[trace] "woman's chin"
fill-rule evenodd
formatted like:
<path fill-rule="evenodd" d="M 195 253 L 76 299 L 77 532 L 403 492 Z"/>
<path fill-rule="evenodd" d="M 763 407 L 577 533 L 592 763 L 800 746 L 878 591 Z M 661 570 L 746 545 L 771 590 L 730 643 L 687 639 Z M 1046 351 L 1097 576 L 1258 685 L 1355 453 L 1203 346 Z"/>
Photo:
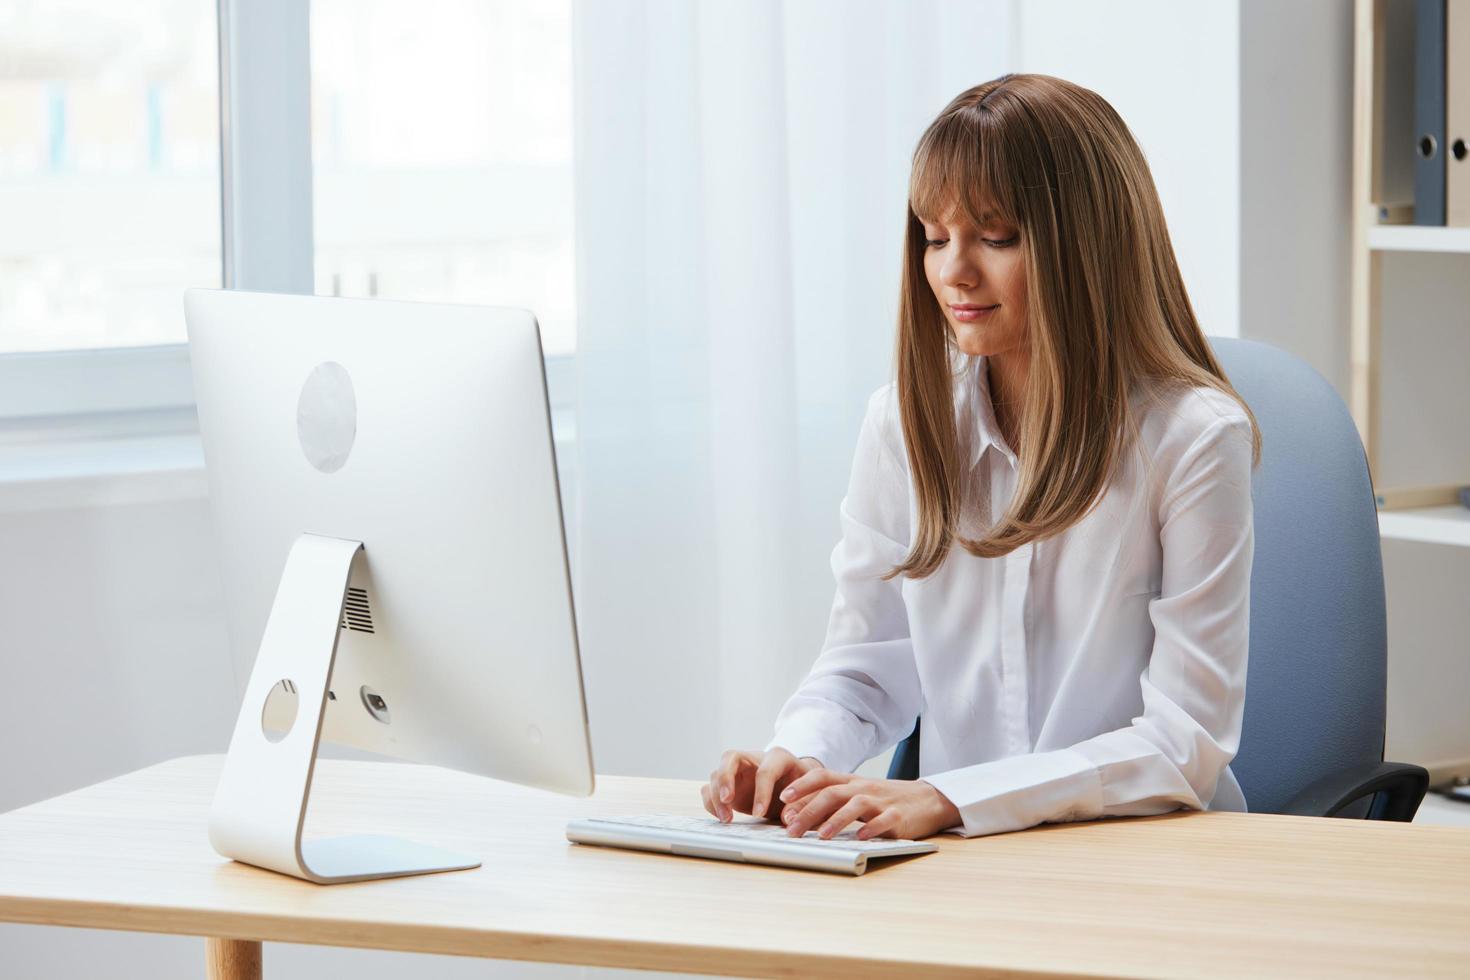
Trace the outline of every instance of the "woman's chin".
<path fill-rule="evenodd" d="M 972 356 L 990 356 L 1003 353 L 1018 346 L 1015 338 L 1004 331 L 998 331 L 993 328 L 982 328 L 967 324 L 951 324 L 951 332 L 955 346 L 961 353 Z"/>
<path fill-rule="evenodd" d="M 988 356 L 994 352 L 994 344 L 986 342 L 986 339 L 968 331 L 963 331 L 955 334 L 955 346 L 961 353 L 971 356 L 983 355 Z"/>

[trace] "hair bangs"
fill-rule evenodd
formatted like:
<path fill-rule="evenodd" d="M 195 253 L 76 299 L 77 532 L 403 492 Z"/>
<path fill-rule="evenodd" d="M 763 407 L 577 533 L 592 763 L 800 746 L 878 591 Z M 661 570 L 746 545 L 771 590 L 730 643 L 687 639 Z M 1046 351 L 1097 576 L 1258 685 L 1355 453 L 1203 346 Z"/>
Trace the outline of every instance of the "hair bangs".
<path fill-rule="evenodd" d="M 1014 182 L 1004 176 L 1005 167 L 991 128 L 985 125 L 986 109 L 977 105 L 969 110 L 943 114 L 925 133 L 915 153 L 909 191 L 909 207 L 920 220 L 937 224 L 963 214 L 977 228 L 993 220 L 1021 224 L 1013 192 Z"/>

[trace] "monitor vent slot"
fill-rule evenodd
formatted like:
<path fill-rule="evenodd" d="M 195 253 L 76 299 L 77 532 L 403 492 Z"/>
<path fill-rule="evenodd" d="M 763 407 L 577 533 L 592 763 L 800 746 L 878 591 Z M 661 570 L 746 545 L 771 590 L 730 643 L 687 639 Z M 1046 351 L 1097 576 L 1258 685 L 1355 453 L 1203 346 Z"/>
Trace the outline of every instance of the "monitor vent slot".
<path fill-rule="evenodd" d="M 366 589 L 355 587 L 348 587 L 344 602 L 340 628 L 370 634 L 375 632 Z"/>

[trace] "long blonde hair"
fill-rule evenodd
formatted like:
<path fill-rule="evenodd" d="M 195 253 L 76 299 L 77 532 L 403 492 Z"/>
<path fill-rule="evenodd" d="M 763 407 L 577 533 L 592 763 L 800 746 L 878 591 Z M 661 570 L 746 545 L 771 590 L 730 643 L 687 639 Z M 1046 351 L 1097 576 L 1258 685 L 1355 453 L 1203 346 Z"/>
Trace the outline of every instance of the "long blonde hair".
<path fill-rule="evenodd" d="M 1125 123 L 1104 99 L 1086 88 L 1046 75 L 1009 74 L 964 91 L 927 127 L 913 157 L 895 359 L 898 401 L 918 516 L 907 559 L 884 576 L 926 577 L 939 568 L 954 541 L 977 557 L 999 557 L 1028 542 L 1058 534 L 1084 518 L 1103 497 L 1120 460 L 1139 433 L 1128 395 L 1139 382 L 1153 393 L 1174 384 L 1213 387 L 1236 398 L 1252 421 L 1254 461 L 1259 462 L 1260 434 L 1254 418 L 1214 357 L 1188 299 L 1147 162 Z M 956 347 L 942 310 L 925 276 L 923 219 L 941 220 L 957 207 L 979 226 L 985 210 L 1020 228 L 1028 299 L 1024 335 L 1031 362 L 1019 418 L 1020 470 L 1014 495 L 1005 513 L 977 540 L 960 534 L 959 519 L 968 473 L 958 446 L 954 402 Z"/>

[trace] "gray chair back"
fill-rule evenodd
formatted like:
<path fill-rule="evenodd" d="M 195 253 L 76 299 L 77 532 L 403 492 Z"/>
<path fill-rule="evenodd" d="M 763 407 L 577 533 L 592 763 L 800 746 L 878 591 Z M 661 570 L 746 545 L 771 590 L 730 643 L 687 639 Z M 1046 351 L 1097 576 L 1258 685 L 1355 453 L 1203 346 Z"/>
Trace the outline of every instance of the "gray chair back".
<path fill-rule="evenodd" d="M 1384 748 L 1387 644 L 1385 595 L 1376 508 L 1363 446 L 1346 406 L 1331 385 L 1304 361 L 1275 347 L 1245 339 L 1210 337 L 1211 344 L 1228 378 L 1256 416 L 1262 438 L 1262 459 L 1253 477 L 1255 540 L 1250 609 L 1250 647 L 1242 743 L 1232 766 L 1252 812 L 1277 812 L 1301 790 L 1323 774 L 1382 761 Z"/>

